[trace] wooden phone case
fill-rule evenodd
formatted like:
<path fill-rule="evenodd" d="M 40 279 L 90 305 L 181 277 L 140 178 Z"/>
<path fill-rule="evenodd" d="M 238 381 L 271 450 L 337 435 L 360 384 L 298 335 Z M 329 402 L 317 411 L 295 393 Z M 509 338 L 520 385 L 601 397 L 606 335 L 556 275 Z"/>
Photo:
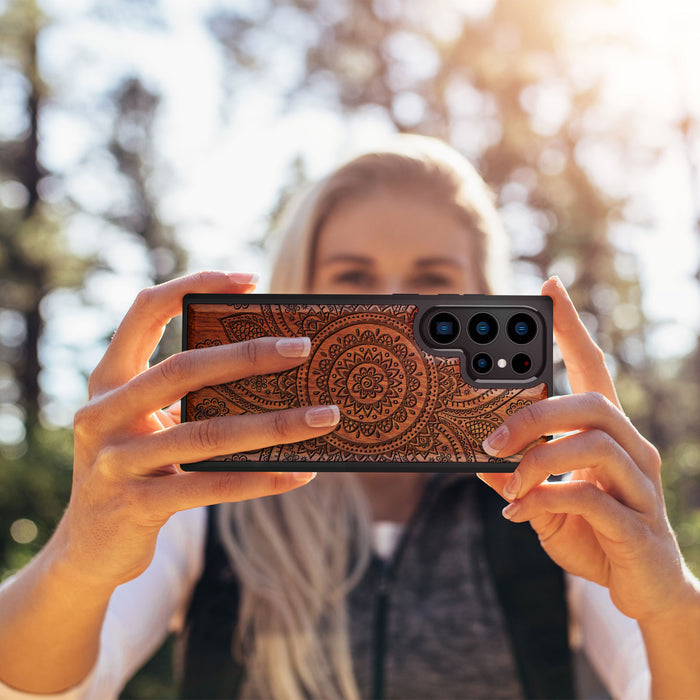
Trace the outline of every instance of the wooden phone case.
<path fill-rule="evenodd" d="M 194 421 L 218 416 L 255 413 L 309 405 L 334 404 L 340 408 L 340 424 L 331 432 L 318 438 L 222 456 L 202 462 L 181 465 L 183 470 L 314 471 L 513 471 L 522 455 L 516 455 L 505 461 L 485 454 L 480 443 L 516 410 L 550 395 L 552 383 L 551 338 L 551 299 L 544 297 L 461 295 L 388 295 L 384 296 L 292 295 L 190 295 L 185 297 L 183 305 L 183 349 L 201 348 L 267 336 L 281 337 L 308 336 L 311 340 L 310 358 L 298 367 L 275 374 L 259 375 L 189 393 L 182 401 L 182 421 Z M 479 386 L 478 382 L 467 381 L 459 358 L 452 352 L 427 347 L 416 322 L 421 311 L 441 304 L 474 305 L 484 309 L 511 304 L 520 307 L 526 302 L 544 318 L 547 332 L 544 368 L 532 381 L 503 386 Z"/>

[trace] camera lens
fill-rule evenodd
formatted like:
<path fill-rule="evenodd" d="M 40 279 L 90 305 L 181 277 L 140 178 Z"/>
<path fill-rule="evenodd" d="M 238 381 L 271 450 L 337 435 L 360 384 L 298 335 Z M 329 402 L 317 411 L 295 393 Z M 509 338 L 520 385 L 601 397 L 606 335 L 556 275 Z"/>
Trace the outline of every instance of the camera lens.
<path fill-rule="evenodd" d="M 477 313 L 470 319 L 468 328 L 470 338 L 476 342 L 482 344 L 490 343 L 496 336 L 498 331 L 498 325 L 494 317 L 487 313 Z"/>
<path fill-rule="evenodd" d="M 490 355 L 483 353 L 479 353 L 473 357 L 472 362 L 472 366 L 475 372 L 482 374 L 488 372 L 492 369 L 493 365 L 493 361 Z"/>
<path fill-rule="evenodd" d="M 532 367 L 532 363 L 531 358 L 527 355 L 523 353 L 519 353 L 514 356 L 512 360 L 512 366 L 514 371 L 520 374 L 524 374 L 530 371 Z"/>
<path fill-rule="evenodd" d="M 430 336 L 436 342 L 442 344 L 447 344 L 453 341 L 459 333 L 459 323 L 456 317 L 449 313 L 445 312 L 441 312 L 432 317 L 429 324 Z"/>
<path fill-rule="evenodd" d="M 520 344 L 524 344 L 529 342 L 535 337 L 537 330 L 537 325 L 534 319 L 529 315 L 525 313 L 518 313 L 509 320 L 507 328 L 507 332 L 510 339 L 514 342 Z"/>

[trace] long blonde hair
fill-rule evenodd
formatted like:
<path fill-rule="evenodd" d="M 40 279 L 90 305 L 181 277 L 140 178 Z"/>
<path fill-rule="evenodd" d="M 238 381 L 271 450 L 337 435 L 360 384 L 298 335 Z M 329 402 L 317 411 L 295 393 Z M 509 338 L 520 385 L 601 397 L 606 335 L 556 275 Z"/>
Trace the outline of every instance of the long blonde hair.
<path fill-rule="evenodd" d="M 218 521 L 220 536 L 240 583 L 241 599 L 238 623 L 231 650 L 246 668 L 249 690 L 257 697 L 285 700 L 309 697 L 359 699 L 353 671 L 348 634 L 346 596 L 365 571 L 371 553 L 371 519 L 366 499 L 353 474 L 328 473 L 319 475 L 308 485 L 285 494 L 219 506 Z M 444 143 L 425 137 L 400 135 L 389 149 L 356 157 L 304 193 L 283 219 L 272 272 L 271 291 L 277 293 L 307 292 L 313 279 L 315 250 L 323 224 L 339 202 L 388 190 L 409 191 L 454 212 L 471 238 L 481 292 L 503 291 L 508 263 L 506 242 L 490 192 L 469 162 Z"/>

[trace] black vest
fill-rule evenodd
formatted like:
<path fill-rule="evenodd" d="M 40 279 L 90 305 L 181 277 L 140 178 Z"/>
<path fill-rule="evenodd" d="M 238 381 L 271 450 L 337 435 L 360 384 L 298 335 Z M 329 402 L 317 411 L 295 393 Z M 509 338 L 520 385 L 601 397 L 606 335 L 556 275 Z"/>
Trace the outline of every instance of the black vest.
<path fill-rule="evenodd" d="M 534 532 L 528 524 L 513 524 L 500 515 L 504 502 L 493 490 L 478 482 L 486 556 L 497 595 L 502 608 L 525 698 L 574 698 L 572 665 L 568 643 L 568 622 L 563 573 L 543 551 Z M 232 699 L 238 696 L 245 670 L 234 662 L 231 655 L 231 643 L 238 612 L 239 588 L 218 535 L 215 519 L 215 506 L 207 508 L 207 528 L 204 571 L 194 591 L 183 632 L 178 644 L 178 675 L 181 681 L 181 698 L 196 700 Z M 450 489 L 460 488 L 458 480 Z"/>

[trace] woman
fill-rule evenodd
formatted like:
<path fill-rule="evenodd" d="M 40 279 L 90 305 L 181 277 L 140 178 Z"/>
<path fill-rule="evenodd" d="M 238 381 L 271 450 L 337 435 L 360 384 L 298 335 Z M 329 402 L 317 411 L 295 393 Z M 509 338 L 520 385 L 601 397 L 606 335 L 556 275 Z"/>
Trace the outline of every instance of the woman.
<path fill-rule="evenodd" d="M 388 696 L 445 696 L 453 678 L 463 684 L 459 696 L 519 697 L 533 688 L 521 662 L 527 655 L 505 613 L 497 576 L 485 543 L 491 531 L 474 513 L 490 491 L 466 476 L 449 482 L 421 474 L 320 475 L 306 486 L 313 474 L 181 473 L 178 463 L 321 435 L 333 429 L 340 415 L 333 406 L 177 425 L 176 411 L 158 410 L 196 387 L 287 369 L 303 362 L 309 343 L 271 339 L 180 354 L 149 370 L 146 365 L 164 324 L 178 312 L 184 292 L 252 291 L 251 277 L 206 272 L 142 292 L 90 379 L 90 403 L 77 414 L 74 483 L 69 507 L 50 542 L 26 568 L 0 590 L 0 681 L 39 694 L 75 687 L 64 697 L 111 697 L 158 644 L 174 615 L 188 608 L 184 672 L 196 697 L 204 655 L 222 647 L 243 672 L 227 676 L 242 697 L 354 697 L 383 692 Z M 572 433 L 529 452 L 513 475 L 482 475 L 483 480 L 511 502 L 503 514 L 514 522 L 530 521 L 549 557 L 568 571 L 606 586 L 618 609 L 639 621 L 656 697 L 692 697 L 700 686 L 695 660 L 700 649 L 700 596 L 697 582 L 685 568 L 664 511 L 658 453 L 623 416 L 601 353 L 586 332 L 560 283 L 550 279 L 542 289 L 554 299 L 555 333 L 574 393 L 519 411 L 488 439 L 484 449 L 504 458 L 543 434 Z M 343 167 L 307 195 L 287 229 L 274 270 L 273 291 L 419 293 L 501 291 L 507 272 L 500 230 L 483 184 L 469 166 L 446 146 L 423 139 L 404 139 L 394 153 L 369 155 Z M 368 629 L 390 611 L 364 618 L 356 596 L 386 584 L 370 556 L 370 540 L 392 565 L 410 544 L 428 497 L 451 499 L 464 543 L 472 567 L 433 569 L 444 577 L 437 588 L 424 588 L 426 567 L 415 566 L 417 589 L 401 570 L 390 604 L 403 611 L 399 637 L 382 640 L 388 648 L 362 656 Z M 212 592 L 241 599 L 229 607 L 237 625 L 218 616 L 210 623 Z M 628 625 L 603 598 L 600 640 Z M 581 608 L 591 604 L 600 589 L 573 578 Z M 457 651 L 470 654 L 469 672 L 444 661 Z M 571 482 L 544 484 L 547 475 L 577 470 Z M 449 613 L 467 597 L 469 626 Z M 447 595 L 448 605 L 421 606 L 425 595 Z M 206 547 L 204 504 L 238 502 L 209 511 Z M 436 619 L 450 629 L 447 635 L 429 627 Z M 444 551 L 430 539 L 421 552 Z M 427 637 L 433 647 L 411 655 Z M 225 631 L 221 639 L 210 639 L 218 627 Z M 155 558 L 156 535 L 164 528 Z M 622 674 L 626 691 L 635 686 Z M 270 499 L 255 497 L 290 492 Z"/>

